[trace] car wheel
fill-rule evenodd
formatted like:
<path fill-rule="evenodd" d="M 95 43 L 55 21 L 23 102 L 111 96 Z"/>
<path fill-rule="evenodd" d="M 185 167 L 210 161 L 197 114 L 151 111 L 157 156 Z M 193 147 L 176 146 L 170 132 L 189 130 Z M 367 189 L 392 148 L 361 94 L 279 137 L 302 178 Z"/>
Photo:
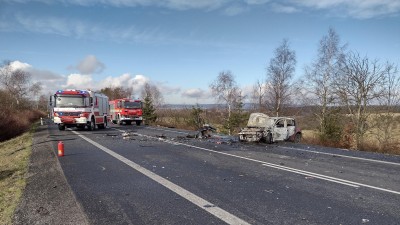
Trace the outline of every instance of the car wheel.
<path fill-rule="evenodd" d="M 266 139 L 266 140 L 268 144 L 272 144 L 273 142 L 272 134 L 270 133 L 268 133 Z"/>
<path fill-rule="evenodd" d="M 294 141 L 296 143 L 300 143 L 301 141 L 302 136 L 301 133 L 297 133 L 295 136 Z"/>

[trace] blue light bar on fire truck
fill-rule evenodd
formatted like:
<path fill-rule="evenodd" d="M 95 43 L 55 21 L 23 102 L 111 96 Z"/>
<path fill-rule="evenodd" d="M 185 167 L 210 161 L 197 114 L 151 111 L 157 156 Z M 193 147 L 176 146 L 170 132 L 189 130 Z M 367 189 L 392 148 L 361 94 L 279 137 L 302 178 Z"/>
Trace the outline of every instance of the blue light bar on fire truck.
<path fill-rule="evenodd" d="M 89 92 L 85 90 L 80 90 L 68 89 L 66 90 L 59 90 L 55 93 L 58 94 L 74 94 L 85 95 L 85 96 L 89 95 Z"/>

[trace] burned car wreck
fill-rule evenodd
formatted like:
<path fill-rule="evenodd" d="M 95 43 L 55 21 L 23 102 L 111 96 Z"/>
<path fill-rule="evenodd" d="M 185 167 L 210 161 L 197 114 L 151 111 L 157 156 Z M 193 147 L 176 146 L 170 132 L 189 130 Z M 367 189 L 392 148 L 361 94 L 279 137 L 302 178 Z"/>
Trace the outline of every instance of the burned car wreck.
<path fill-rule="evenodd" d="M 288 141 L 300 142 L 302 135 L 301 131 L 296 125 L 295 119 L 288 117 L 269 117 L 268 115 L 261 113 L 252 113 L 249 118 L 248 122 L 247 127 L 243 128 L 239 133 L 239 140 L 249 142 L 263 142 L 272 143 L 278 141 Z"/>

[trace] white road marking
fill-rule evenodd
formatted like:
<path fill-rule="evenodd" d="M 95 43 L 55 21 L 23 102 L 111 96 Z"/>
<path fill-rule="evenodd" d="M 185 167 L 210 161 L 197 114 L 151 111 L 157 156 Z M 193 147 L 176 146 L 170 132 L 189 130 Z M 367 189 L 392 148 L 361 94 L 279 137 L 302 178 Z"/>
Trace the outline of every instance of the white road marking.
<path fill-rule="evenodd" d="M 105 152 L 129 166 L 139 172 L 160 184 L 177 194 L 194 204 L 218 218 L 225 222 L 229 224 L 238 224 L 249 225 L 249 223 L 222 209 L 202 198 L 173 183 L 166 179 L 152 172 L 137 164 L 107 148 L 75 131 L 71 131 L 80 137 Z"/>
<path fill-rule="evenodd" d="M 370 159 L 358 157 L 348 156 L 347 155 L 328 153 L 315 151 L 311 150 L 307 150 L 298 148 L 293 148 L 289 147 L 279 146 L 279 148 L 289 149 L 291 150 L 309 152 L 319 154 L 334 156 L 342 157 L 345 158 L 349 158 L 358 160 L 362 160 L 372 162 L 387 164 L 392 165 L 400 166 L 400 163 L 391 162 L 379 160 Z M 154 128 L 146 127 L 146 129 L 149 129 L 162 131 L 173 132 L 178 133 L 187 134 L 187 133 L 170 130 L 166 129 Z M 343 149 L 341 150 L 348 151 L 347 149 Z"/>
<path fill-rule="evenodd" d="M 171 130 L 165 129 L 156 128 L 146 127 L 146 129 L 156 130 L 161 131 L 166 131 L 176 133 L 184 134 L 188 134 L 190 132 L 183 132 Z"/>
<path fill-rule="evenodd" d="M 365 187 L 373 189 L 391 193 L 400 195 L 400 192 L 392 190 L 365 184 L 355 182 L 338 178 L 326 176 L 326 175 L 314 173 L 306 171 L 300 170 L 294 168 L 281 166 L 276 164 L 274 164 L 259 160 L 249 158 L 232 154 L 217 151 L 205 148 L 187 144 L 173 141 L 169 140 L 160 139 L 150 136 L 142 134 L 136 133 L 139 136 L 148 137 L 146 138 L 156 139 L 168 143 L 176 145 L 180 145 L 202 150 L 218 154 L 229 156 L 254 162 L 260 163 L 264 166 L 267 166 L 273 168 L 290 172 L 300 174 L 300 173 L 308 176 L 312 176 L 316 178 L 346 185 L 354 187 Z M 121 132 L 126 132 L 123 130 L 115 129 Z"/>
<path fill-rule="evenodd" d="M 360 160 L 372 162 L 387 164 L 393 165 L 400 166 L 400 163 L 391 162 L 379 160 L 370 159 L 358 157 L 348 156 L 346 155 L 336 154 L 321 152 L 311 150 L 307 150 L 298 148 L 293 148 L 281 146 L 279 146 L 279 148 L 290 149 L 290 150 L 301 151 L 314 153 L 319 154 L 334 156 L 348 158 Z"/>
<path fill-rule="evenodd" d="M 345 185 L 357 188 L 360 186 L 352 184 L 354 182 L 349 182 L 349 181 L 337 178 L 319 174 L 306 171 L 302 170 L 295 169 L 288 167 L 276 165 L 276 164 L 267 163 L 265 164 L 261 164 L 264 166 L 270 167 L 282 170 L 307 176 L 329 181 Z"/>

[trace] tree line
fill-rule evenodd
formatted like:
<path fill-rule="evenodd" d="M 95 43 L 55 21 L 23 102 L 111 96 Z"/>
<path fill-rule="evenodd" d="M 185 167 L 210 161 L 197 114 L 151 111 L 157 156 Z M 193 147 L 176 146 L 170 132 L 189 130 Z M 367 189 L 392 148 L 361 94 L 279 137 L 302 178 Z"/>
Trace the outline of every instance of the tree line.
<path fill-rule="evenodd" d="M 32 82 L 31 78 L 31 74 L 25 71 L 12 68 L 11 62 L 4 62 L 2 66 L 0 66 L 0 107 L 0 142 L 14 137 L 30 129 L 32 122 L 46 115 L 48 102 L 48 98 L 41 94 L 42 86 L 40 82 Z"/>
<path fill-rule="evenodd" d="M 215 98 L 226 105 L 228 122 L 232 116 L 239 108 L 233 106 L 247 97 L 252 104 L 254 111 L 264 112 L 271 116 L 278 116 L 289 113 L 293 117 L 293 109 L 297 106 L 313 106 L 312 116 L 317 122 L 318 139 L 322 142 L 335 144 L 342 143 L 346 147 L 363 150 L 367 133 L 374 135 L 379 142 L 379 149 L 383 151 L 397 144 L 394 132 L 399 123 L 399 117 L 394 113 L 400 111 L 399 107 L 400 99 L 400 78 L 397 65 L 390 62 L 384 62 L 361 55 L 356 51 L 349 50 L 347 45 L 341 43 L 340 38 L 334 29 L 330 28 L 327 34 L 323 36 L 319 42 L 315 60 L 305 67 L 304 71 L 300 78 L 294 80 L 295 67 L 297 62 L 295 51 L 290 48 L 289 42 L 286 38 L 275 50 L 273 56 L 267 64 L 265 80 L 256 80 L 250 96 L 243 96 L 239 87 L 235 84 L 234 77 L 230 71 L 222 71 L 210 87 Z"/>

